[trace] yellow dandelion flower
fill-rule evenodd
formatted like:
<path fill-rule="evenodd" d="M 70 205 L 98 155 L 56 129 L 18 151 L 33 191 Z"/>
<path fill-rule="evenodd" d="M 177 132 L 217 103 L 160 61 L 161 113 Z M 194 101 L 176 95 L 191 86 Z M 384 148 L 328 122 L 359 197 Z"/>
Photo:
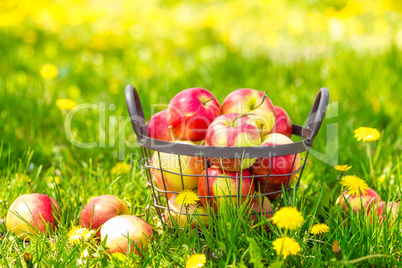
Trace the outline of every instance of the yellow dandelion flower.
<path fill-rule="evenodd" d="M 55 78 L 58 74 L 58 70 L 57 67 L 51 64 L 46 64 L 42 66 L 40 70 L 40 75 L 45 79 L 51 79 Z"/>
<path fill-rule="evenodd" d="M 368 192 L 365 190 L 370 189 L 370 188 L 364 180 L 354 175 L 349 175 L 344 177 L 343 177 L 340 183 L 345 187 L 346 187 L 348 191 L 348 195 L 358 195 L 360 190 L 363 197 Z"/>
<path fill-rule="evenodd" d="M 373 128 L 365 127 L 361 127 L 355 130 L 354 131 L 354 137 L 359 141 L 367 142 L 376 141 L 379 139 L 381 134 L 380 133 L 377 129 Z"/>
<path fill-rule="evenodd" d="M 88 229 L 79 227 L 80 226 L 75 226 L 69 231 L 68 235 L 68 239 L 69 243 L 73 245 L 77 245 L 83 241 L 87 241 L 91 236 L 87 237 L 90 232 Z"/>
<path fill-rule="evenodd" d="M 336 170 L 342 173 L 344 173 L 351 169 L 352 167 L 353 166 L 343 165 L 337 165 L 333 168 Z"/>
<path fill-rule="evenodd" d="M 188 258 L 186 262 L 186 268 L 193 268 L 202 267 L 205 265 L 206 261 L 206 256 L 203 254 L 194 254 Z"/>
<path fill-rule="evenodd" d="M 324 224 L 314 224 L 316 225 L 312 226 L 310 233 L 314 235 L 324 234 L 325 233 L 329 232 L 330 229 L 328 225 Z"/>
<path fill-rule="evenodd" d="M 195 204 L 200 200 L 198 194 L 193 191 L 189 190 L 185 190 L 181 192 L 180 192 L 176 198 L 176 202 L 181 205 L 185 205 L 186 206 Z"/>
<path fill-rule="evenodd" d="M 304 220 L 302 213 L 297 210 L 297 208 L 293 207 L 283 207 L 274 214 L 273 221 L 274 224 L 281 228 L 289 230 L 293 230 L 298 229 L 303 222 Z"/>
<path fill-rule="evenodd" d="M 282 255 L 285 260 L 289 255 L 294 255 L 298 254 L 301 250 L 301 248 L 298 242 L 292 238 L 286 237 L 282 237 L 284 238 L 279 238 L 274 241 L 273 243 L 273 247 L 274 249 L 278 255 Z"/>
<path fill-rule="evenodd" d="M 61 110 L 69 110 L 77 105 L 75 102 L 69 99 L 58 99 L 56 102 L 57 107 Z"/>
<path fill-rule="evenodd" d="M 124 263 L 125 261 L 126 263 L 127 256 L 124 254 L 120 252 L 115 252 L 111 254 L 112 257 L 119 261 Z"/>
<path fill-rule="evenodd" d="M 113 175 L 117 175 L 126 174 L 130 172 L 131 170 L 131 166 L 129 164 L 122 162 L 124 163 L 117 163 L 111 170 L 111 174 Z"/>

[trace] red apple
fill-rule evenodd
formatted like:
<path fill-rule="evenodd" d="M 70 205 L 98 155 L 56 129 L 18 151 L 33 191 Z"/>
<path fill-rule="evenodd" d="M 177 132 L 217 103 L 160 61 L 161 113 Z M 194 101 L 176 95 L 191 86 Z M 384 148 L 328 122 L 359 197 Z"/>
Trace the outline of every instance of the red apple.
<path fill-rule="evenodd" d="M 154 139 L 166 141 L 173 141 L 172 136 L 170 130 L 169 131 L 166 115 L 166 111 L 168 110 L 164 110 L 159 112 L 152 116 L 148 123 L 147 128 L 147 132 L 148 136 Z"/>
<path fill-rule="evenodd" d="M 380 223 L 382 223 L 384 219 L 384 216 L 387 215 L 388 222 L 389 222 L 391 226 L 397 218 L 398 216 L 399 206 L 399 202 L 389 202 L 387 203 L 382 201 L 377 204 L 375 204 L 375 208 L 372 210 L 370 210 L 369 218 L 375 216 L 370 213 L 373 211 L 377 213 L 376 217 L 378 217 Z"/>
<path fill-rule="evenodd" d="M 214 95 L 207 90 L 202 88 L 190 88 L 182 91 L 172 98 L 167 109 L 167 119 L 168 125 L 172 127 L 172 130 L 175 136 L 182 140 L 200 141 L 204 139 L 208 127 L 216 117 L 220 115 L 220 106 Z"/>
<path fill-rule="evenodd" d="M 10 207 L 6 217 L 6 226 L 8 230 L 26 240 L 31 240 L 27 233 L 35 235 L 40 233 L 45 234 L 47 227 L 54 229 L 57 225 L 57 218 L 60 213 L 60 209 L 58 204 L 55 199 L 44 194 L 34 193 L 32 194 L 27 194 L 20 196 L 14 201 Z"/>
<path fill-rule="evenodd" d="M 296 174 L 289 175 L 290 173 L 294 173 L 299 169 L 301 160 L 299 154 L 295 155 L 290 155 L 273 157 L 261 158 L 257 159 L 251 168 L 251 172 L 256 176 L 256 181 L 260 183 L 261 192 L 262 191 L 267 178 L 268 172 L 270 169 L 270 175 L 267 183 L 272 186 L 276 186 L 280 189 L 282 183 L 285 187 L 290 184 L 296 175 Z M 274 133 L 268 135 L 265 139 L 262 144 L 264 146 L 273 146 L 277 145 L 293 143 L 291 139 L 281 134 Z"/>
<path fill-rule="evenodd" d="M 153 236 L 153 231 L 151 226 L 145 221 L 135 216 L 129 215 L 120 215 L 115 217 L 114 217 L 105 222 L 101 228 L 101 236 L 102 242 L 106 237 L 106 247 L 108 248 L 107 252 L 109 253 L 120 252 L 124 254 L 129 253 L 140 254 L 132 243 L 134 243 L 142 250 L 144 250 Z M 132 241 L 130 244 L 129 240 Z"/>
<path fill-rule="evenodd" d="M 213 123 L 208 128 L 205 139 L 206 145 L 211 146 L 234 147 L 242 147 L 240 146 L 248 147 L 259 146 L 261 143 L 259 131 L 252 119 L 244 115 L 232 113 L 233 114 L 228 114 L 222 115 L 215 119 Z M 241 162 L 241 169 L 246 169 L 252 165 L 256 159 L 254 158 L 235 159 L 221 158 L 209 158 L 213 165 L 228 171 L 238 171 L 240 166 L 240 160 Z"/>
<path fill-rule="evenodd" d="M 234 172 L 226 171 L 213 167 L 203 170 L 198 182 L 198 193 L 200 197 L 200 200 L 205 207 L 207 207 L 207 200 L 210 207 L 211 206 L 217 213 L 219 207 L 223 201 L 224 196 L 228 196 L 233 195 L 232 200 L 233 204 L 237 205 L 238 201 L 238 192 L 242 195 L 249 195 L 253 194 L 255 189 L 253 177 L 251 173 L 247 169 L 243 170 L 241 176 L 239 176 L 239 172 Z M 204 196 L 220 196 L 215 198 L 207 198 Z M 241 179 L 241 189 L 238 189 L 239 183 L 239 179 Z M 242 197 L 241 200 L 243 202 L 248 198 L 246 197 Z M 207 178 L 207 173 L 208 175 L 208 181 Z"/>
<path fill-rule="evenodd" d="M 190 220 L 190 229 L 196 228 L 200 223 L 196 221 L 199 220 L 206 226 L 208 226 L 208 216 L 200 215 L 201 214 L 208 214 L 207 210 L 204 206 L 200 205 L 193 204 L 185 206 L 184 204 L 179 204 L 176 199 L 178 195 L 174 193 L 169 199 L 169 206 L 170 214 L 168 210 L 165 210 L 165 221 L 171 226 L 177 226 L 180 228 L 187 228 Z"/>
<path fill-rule="evenodd" d="M 382 200 L 380 196 L 373 190 L 369 188 L 370 189 L 366 189 L 366 193 L 364 195 L 361 191 L 360 194 L 354 194 L 350 195 L 349 196 L 348 191 L 344 191 L 342 195 L 337 198 L 336 204 L 340 204 L 342 208 L 345 212 L 348 212 L 348 206 L 344 199 L 346 199 L 354 212 L 360 212 L 363 205 L 364 212 L 365 210 L 368 214 L 373 206 L 378 206 L 378 204 L 383 201 Z"/>
<path fill-rule="evenodd" d="M 85 205 L 80 215 L 80 219 L 81 227 L 90 229 L 97 230 L 97 236 L 100 237 L 100 228 L 104 223 L 110 219 L 119 215 L 126 215 L 130 214 L 129 210 L 126 204 L 122 200 L 115 196 L 111 195 L 102 195 L 92 199 L 89 203 Z"/>
<path fill-rule="evenodd" d="M 275 110 L 273 105 L 270 99 L 263 93 L 257 90 L 245 88 L 239 89 L 229 94 L 225 99 L 222 104 L 221 109 L 221 114 L 238 113 L 242 114 L 245 113 L 249 113 L 253 114 L 249 116 L 256 124 L 259 130 L 262 130 L 261 136 L 268 135 L 275 123 Z"/>
<path fill-rule="evenodd" d="M 274 106 L 276 117 L 275 123 L 270 133 L 279 133 L 291 138 L 292 132 L 292 123 L 290 118 L 286 111 L 282 108 L 278 106 Z"/>
<path fill-rule="evenodd" d="M 182 155 L 180 157 L 175 154 L 163 153 L 154 152 L 151 161 L 152 166 L 159 169 L 151 169 L 153 179 L 159 189 L 165 191 L 173 191 L 178 192 L 184 190 L 190 190 L 196 188 L 198 183 L 198 176 L 185 176 L 188 175 L 200 175 L 204 167 L 202 158 Z M 192 145 L 196 144 L 189 141 L 174 141 L 177 143 L 182 143 Z M 174 173 L 179 173 L 183 174 L 183 184 L 182 181 L 182 176 Z M 163 168 L 163 171 L 159 170 Z M 163 173 L 163 179 L 161 178 Z"/>
<path fill-rule="evenodd" d="M 258 197 L 254 198 L 251 200 L 250 209 L 253 214 L 250 219 L 251 221 L 251 225 L 253 226 L 257 224 L 258 224 L 258 219 L 261 217 L 267 219 L 272 217 L 273 215 L 273 211 L 270 200 L 265 196 L 263 197 Z M 269 225 L 265 224 L 264 228 L 262 228 L 266 230 L 269 229 Z M 255 195 L 259 195 L 261 194 L 257 192 L 253 194 Z M 256 214 L 260 215 L 260 217 L 259 218 Z"/>
<path fill-rule="evenodd" d="M 265 196 L 272 202 L 276 200 L 282 193 L 282 186 L 280 185 L 272 185 L 268 184 L 266 188 L 265 187 L 265 183 L 262 183 L 256 180 L 256 178 L 255 177 L 256 183 L 256 190 L 259 191 L 264 194 L 264 193 L 268 195 Z M 286 185 L 283 186 L 286 187 Z M 263 190 L 265 189 L 265 191 Z"/>

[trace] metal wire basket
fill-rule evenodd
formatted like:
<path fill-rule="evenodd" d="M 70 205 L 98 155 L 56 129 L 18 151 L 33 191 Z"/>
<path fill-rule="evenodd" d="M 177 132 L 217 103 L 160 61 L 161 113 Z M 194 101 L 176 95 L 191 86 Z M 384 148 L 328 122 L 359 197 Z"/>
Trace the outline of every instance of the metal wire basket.
<path fill-rule="evenodd" d="M 169 198 L 174 194 L 179 194 L 179 191 L 167 190 L 165 178 L 166 174 L 173 174 L 181 177 L 181 191 L 185 190 L 184 180 L 189 178 L 199 179 L 200 174 L 183 174 L 181 164 L 179 173 L 163 169 L 162 163 L 152 163 L 151 156 L 152 151 L 157 154 L 160 162 L 160 153 L 166 153 L 171 154 L 178 158 L 178 163 L 182 163 L 179 158 L 187 156 L 195 157 L 201 161 L 204 168 L 211 167 L 210 158 L 239 159 L 241 168 L 241 160 L 249 158 L 271 158 L 266 174 L 252 175 L 259 187 L 259 193 L 250 197 L 255 198 L 260 197 L 262 201 L 261 207 L 263 207 L 265 196 L 272 200 L 282 193 L 286 195 L 298 189 L 311 147 L 324 119 L 329 99 L 329 92 L 327 88 L 320 88 L 312 107 L 305 127 L 292 124 L 292 134 L 300 137 L 300 141 L 288 144 L 269 146 L 247 147 L 223 147 L 185 144 L 152 139 L 147 134 L 147 126 L 138 92 L 133 85 L 128 85 L 125 90 L 125 95 L 130 119 L 140 147 L 147 178 L 147 183 L 152 193 L 154 206 L 161 222 L 166 226 L 167 221 L 166 214 L 174 213 L 178 215 L 192 215 L 188 209 L 183 210 L 175 208 L 169 205 Z M 240 169 L 236 176 L 224 176 L 205 174 L 203 180 L 207 185 L 205 195 L 200 195 L 199 199 L 208 201 L 208 204 L 213 204 L 218 199 L 223 197 L 232 198 L 247 198 L 251 195 L 245 195 L 240 192 L 242 182 L 250 177 L 241 177 L 242 172 Z M 213 179 L 222 178 L 232 178 L 236 180 L 238 192 L 223 196 L 210 194 L 210 183 Z M 289 172 L 284 174 L 271 174 L 272 164 L 275 158 L 281 156 L 293 157 L 291 168 Z M 152 174 L 160 174 L 160 179 L 163 183 L 156 184 Z M 297 158 L 303 152 L 307 152 L 300 160 L 299 167 L 295 168 Z M 284 195 L 280 201 L 276 202 L 276 210 L 284 204 Z M 279 186 L 273 187 L 270 182 L 277 181 L 279 177 L 282 181 Z M 274 211 L 271 206 L 271 211 L 262 212 L 271 215 Z M 290 187 L 292 179 L 294 183 L 294 188 Z M 198 214 L 204 216 L 209 214 Z M 284 183 L 282 178 L 286 178 Z"/>

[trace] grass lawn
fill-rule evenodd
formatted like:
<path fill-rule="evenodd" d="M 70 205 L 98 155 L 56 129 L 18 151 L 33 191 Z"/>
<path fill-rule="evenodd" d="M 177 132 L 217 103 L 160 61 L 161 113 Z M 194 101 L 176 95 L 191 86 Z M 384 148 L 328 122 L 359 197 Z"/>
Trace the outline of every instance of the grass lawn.
<path fill-rule="evenodd" d="M 286 109 L 295 124 L 304 125 L 318 90 L 326 86 L 330 92 L 330 105 L 325 119 L 311 152 L 297 193 L 287 201 L 301 212 L 305 219 L 300 229 L 286 233 L 300 244 L 301 251 L 280 264 L 291 267 L 399 267 L 402 255 L 402 219 L 400 214 L 391 226 L 361 214 L 346 215 L 335 202 L 342 191 L 335 165 L 344 163 L 353 167 L 346 174 L 359 176 L 386 201 L 400 201 L 402 182 L 402 127 L 400 117 L 402 98 L 402 66 L 401 47 L 393 41 L 382 50 L 361 50 L 333 41 L 325 53 L 318 53 L 313 57 L 302 56 L 293 58 L 277 57 L 257 50 L 251 55 L 219 44 L 215 37 L 208 30 L 202 31 L 204 43 L 211 42 L 210 51 L 191 54 L 191 50 L 159 51 L 155 43 L 148 43 L 151 49 L 141 50 L 141 45 L 131 44 L 123 48 L 113 47 L 107 49 L 79 47 L 68 48 L 63 34 L 31 25 L 0 27 L 0 168 L 0 218 L 5 219 L 9 206 L 20 195 L 35 192 L 52 196 L 60 203 L 61 213 L 57 229 L 46 235 L 33 236 L 30 242 L 24 242 L 2 227 L 0 241 L 0 267 L 7 267 L 150 267 L 184 267 L 188 257 L 195 253 L 204 253 L 207 257 L 206 267 L 266 267 L 280 259 L 273 248 L 272 241 L 284 235 L 284 231 L 275 227 L 269 233 L 250 228 L 242 211 L 227 210 L 215 224 L 215 229 L 205 229 L 202 236 L 194 229 L 187 232 L 163 229 L 160 225 L 152 201 L 135 136 L 128 118 L 123 88 L 128 84 L 134 84 L 139 91 L 146 118 L 150 119 L 152 104 L 167 104 L 176 93 L 189 87 L 202 87 L 211 91 L 221 103 L 230 92 L 244 87 L 267 91 L 273 103 Z M 91 198 L 104 194 L 116 195 L 126 203 L 132 215 L 137 215 L 155 227 L 154 239 L 143 252 L 141 257 L 131 254 L 124 258 L 108 258 L 102 243 L 90 255 L 84 254 L 86 245 L 74 246 L 68 242 L 68 232 L 78 224 L 80 211 Z M 57 107 L 56 101 L 63 98 L 70 99 L 79 104 L 87 103 L 89 107 L 76 113 L 70 125 L 65 123 L 68 112 Z M 353 131 L 360 127 L 372 127 L 381 131 L 381 138 L 375 142 L 367 143 L 355 140 Z M 57 77 L 45 79 L 39 72 L 46 62 L 58 67 Z M 328 233 L 318 236 L 310 234 L 311 226 L 318 223 L 326 223 L 330 229 Z M 336 240 L 342 251 L 342 259 L 337 261 L 331 249 Z M 133 166 L 129 171 L 120 173 L 113 168 L 122 162 Z M 77 142 L 96 143 L 86 148 L 77 146 Z M 28 265 L 24 260 L 24 253 L 30 253 Z M 71 136 L 66 135 L 66 128 L 71 128 Z"/>

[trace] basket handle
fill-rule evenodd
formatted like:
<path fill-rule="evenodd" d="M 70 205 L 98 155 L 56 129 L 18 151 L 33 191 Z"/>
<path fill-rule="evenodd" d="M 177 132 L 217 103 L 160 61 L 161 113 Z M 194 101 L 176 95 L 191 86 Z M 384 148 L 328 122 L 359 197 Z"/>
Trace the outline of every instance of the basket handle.
<path fill-rule="evenodd" d="M 327 108 L 329 100 L 329 92 L 327 88 L 324 87 L 319 90 L 309 115 L 307 122 L 307 127 L 311 129 L 311 133 L 310 137 L 305 141 L 310 145 L 313 143 L 314 139 L 318 133 L 322 124 Z"/>
<path fill-rule="evenodd" d="M 135 133 L 137 136 L 137 138 L 142 138 L 140 137 L 144 134 L 143 131 L 143 127 L 146 126 L 146 123 L 143 110 L 140 99 L 138 93 L 136 89 L 133 85 L 129 84 L 125 89 L 125 96 L 128 110 L 130 117 L 131 122 Z"/>

